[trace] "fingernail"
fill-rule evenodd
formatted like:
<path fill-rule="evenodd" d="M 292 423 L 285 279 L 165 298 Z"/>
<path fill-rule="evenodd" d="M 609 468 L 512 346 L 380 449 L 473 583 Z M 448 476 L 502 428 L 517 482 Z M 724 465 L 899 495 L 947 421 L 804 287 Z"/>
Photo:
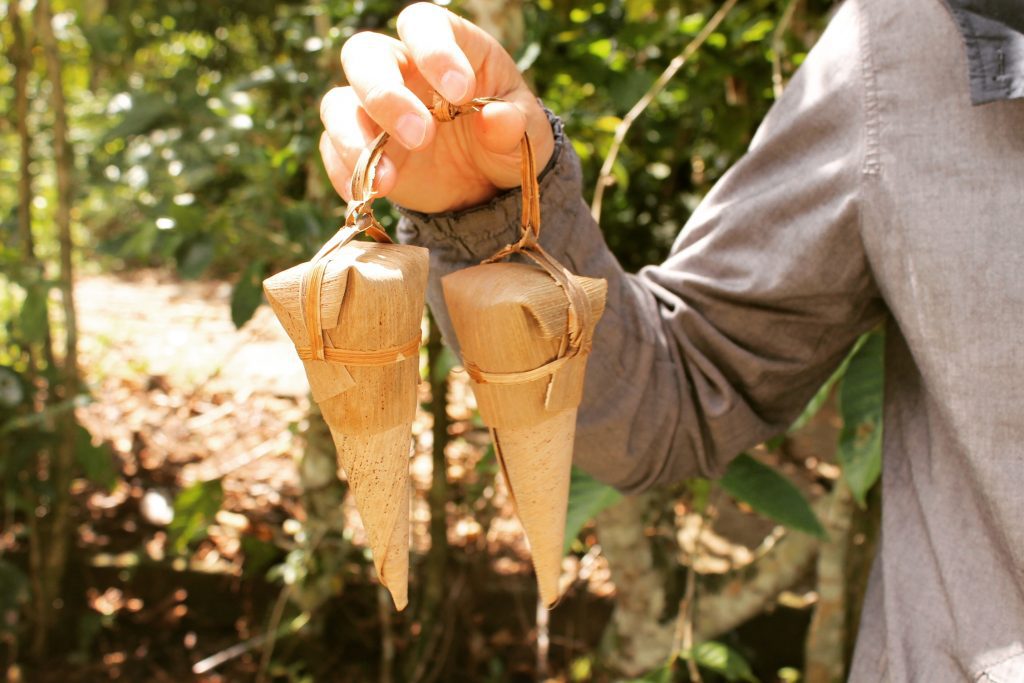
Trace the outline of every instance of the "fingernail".
<path fill-rule="evenodd" d="M 451 102 L 458 103 L 462 101 L 467 94 L 469 83 L 467 78 L 460 73 L 455 71 L 448 71 L 442 77 L 440 83 L 440 90 L 442 95 Z"/>
<path fill-rule="evenodd" d="M 426 130 L 426 124 L 420 116 L 410 113 L 406 113 L 399 118 L 396 125 L 396 133 L 402 143 L 409 149 L 414 149 L 420 146 L 425 138 Z"/>

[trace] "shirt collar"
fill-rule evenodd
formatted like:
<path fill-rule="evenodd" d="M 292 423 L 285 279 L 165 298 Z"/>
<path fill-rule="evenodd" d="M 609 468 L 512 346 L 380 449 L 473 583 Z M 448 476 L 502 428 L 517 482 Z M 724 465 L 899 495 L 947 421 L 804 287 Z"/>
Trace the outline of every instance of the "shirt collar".
<path fill-rule="evenodd" d="M 1024 0 L 945 0 L 962 35 L 967 53 L 971 98 L 975 105 L 994 101 L 1024 97 Z"/>

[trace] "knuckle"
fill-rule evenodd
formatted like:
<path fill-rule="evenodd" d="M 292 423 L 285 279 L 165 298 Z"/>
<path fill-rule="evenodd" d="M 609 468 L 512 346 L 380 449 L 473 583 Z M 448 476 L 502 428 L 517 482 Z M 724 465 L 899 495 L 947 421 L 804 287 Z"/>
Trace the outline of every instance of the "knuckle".
<path fill-rule="evenodd" d="M 419 65 L 432 70 L 439 70 L 447 68 L 451 64 L 452 60 L 451 56 L 442 46 L 434 45 L 422 47 L 418 52 L 417 57 L 417 61 Z"/>
<path fill-rule="evenodd" d="M 380 123 L 382 123 L 378 117 L 385 117 L 394 106 L 399 98 L 397 94 L 391 89 L 378 83 L 375 83 L 370 85 L 361 98 L 363 106 L 370 115 Z"/>

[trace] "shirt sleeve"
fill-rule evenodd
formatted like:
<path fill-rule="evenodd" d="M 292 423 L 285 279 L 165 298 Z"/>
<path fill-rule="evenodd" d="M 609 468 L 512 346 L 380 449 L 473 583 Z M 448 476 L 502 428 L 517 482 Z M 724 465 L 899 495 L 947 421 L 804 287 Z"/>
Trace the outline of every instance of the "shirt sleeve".
<path fill-rule="evenodd" d="M 557 147 L 540 181 L 543 223 L 540 242 L 553 256 L 578 274 L 608 279 L 607 309 L 597 328 L 578 420 L 575 463 L 599 479 L 630 493 L 695 475 L 718 476 L 734 455 L 787 428 L 842 359 L 859 335 L 880 321 L 885 312 L 860 239 L 860 186 L 873 166 L 864 79 L 871 64 L 861 52 L 858 15 L 849 2 L 839 12 L 760 127 L 744 157 L 716 184 L 681 232 L 666 262 L 627 275 L 609 250 L 583 199 L 579 162 L 557 119 L 552 119 Z M 441 293 L 440 277 L 478 262 L 517 238 L 521 194 L 513 190 L 483 206 L 452 214 L 426 215 L 405 210 L 399 229 L 400 239 L 431 248 L 428 300 L 449 343 L 455 342 Z"/>

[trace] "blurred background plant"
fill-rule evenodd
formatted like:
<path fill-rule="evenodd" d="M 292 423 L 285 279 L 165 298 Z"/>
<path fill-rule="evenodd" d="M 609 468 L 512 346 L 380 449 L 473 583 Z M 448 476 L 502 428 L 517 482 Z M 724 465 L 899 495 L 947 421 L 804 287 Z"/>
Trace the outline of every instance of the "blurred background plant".
<path fill-rule="evenodd" d="M 426 322 L 423 405 L 416 432 L 413 605 L 396 615 L 377 587 L 325 428 L 303 397 L 282 400 L 281 391 L 219 386 L 231 363 L 272 333 L 259 314 L 263 276 L 307 258 L 338 226 L 344 206 L 331 190 L 316 153 L 320 96 L 342 78 L 337 57 L 342 42 L 359 29 L 390 31 L 402 4 L 380 0 L 276 2 L 7 0 L 0 29 L 0 284 L 0 656 L 9 680 L 400 680 L 404 681 L 607 680 L 841 680 L 851 648 L 877 527 L 882 381 L 880 333 L 867 335 L 789 433 L 737 459 L 723 481 L 694 481 L 629 499 L 574 471 L 568 530 L 565 602 L 551 613 L 535 609 L 527 561 L 463 374 Z M 834 4 L 827 0 L 731 0 L 724 6 L 702 0 L 608 0 L 604 2 L 462 0 L 451 5 L 501 38 L 548 107 L 561 115 L 584 168 L 587 188 L 595 188 L 622 120 L 722 6 L 725 18 L 630 126 L 605 179 L 601 224 L 609 244 L 629 270 L 660 260 L 702 196 L 743 152 L 756 127 L 821 31 Z M 176 339 L 185 356 L 221 355 L 185 377 L 155 368 L 136 347 Z M 190 311 L 187 325 L 174 323 L 183 300 L 194 310 L 204 302 L 233 326 Z M 137 313 L 146 324 L 123 329 L 107 323 Z M 274 470 L 256 483 L 244 474 L 271 460 Z M 395 213 L 381 210 L 382 223 L 392 229 Z"/>

